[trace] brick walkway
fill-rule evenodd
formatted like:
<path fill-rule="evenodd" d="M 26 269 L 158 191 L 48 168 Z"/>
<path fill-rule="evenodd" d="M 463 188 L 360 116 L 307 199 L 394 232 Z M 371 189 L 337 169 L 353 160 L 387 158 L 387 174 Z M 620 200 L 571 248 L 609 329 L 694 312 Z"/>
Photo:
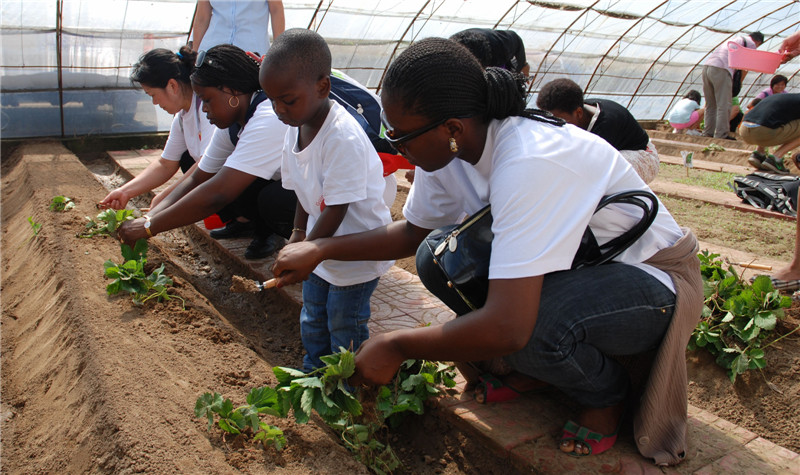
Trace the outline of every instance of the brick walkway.
<path fill-rule="evenodd" d="M 761 474 L 783 473 L 800 474 L 800 458 L 798 454 L 776 445 L 697 407 L 689 406 L 689 450 L 686 460 L 678 466 L 661 470 L 638 454 L 631 433 L 623 430 L 614 449 L 598 456 L 576 458 L 561 454 L 557 446 L 563 423 L 577 414 L 577 408 L 553 389 L 527 394 L 515 401 L 486 405 L 477 404 L 469 394 L 462 393 L 463 379 L 457 391 L 438 402 L 441 409 L 454 424 L 473 437 L 479 437 L 486 446 L 502 456 L 511 458 L 520 471 L 547 474 L 578 473 L 610 473 L 642 474 L 653 473 L 700 474 L 734 473 Z M 427 291 L 416 276 L 394 266 L 381 280 L 373 296 L 370 329 L 374 334 L 429 323 L 442 323 L 454 317 L 453 313 Z M 249 265 L 260 279 L 266 280 L 271 277 L 272 258 L 246 262 L 243 255 L 249 239 L 213 241 L 233 258 Z M 160 157 L 160 150 L 108 152 L 118 165 L 135 176 L 151 161 Z M 686 189 L 656 180 L 652 188 L 658 193 L 669 193 L 694 198 L 701 195 L 708 200 L 708 190 Z M 712 248 L 701 242 L 701 246 L 728 256 L 727 250 L 737 254 L 730 256 L 733 261 L 753 261 L 774 266 L 782 263 L 765 261 L 738 251 Z M 279 289 L 298 302 L 302 299 L 299 285 Z M 402 174 L 398 173 L 399 186 L 407 186 Z M 680 160 L 663 156 L 665 162 Z M 719 169 L 721 164 L 715 163 L 709 167 Z M 705 166 L 695 161 L 695 168 Z"/>

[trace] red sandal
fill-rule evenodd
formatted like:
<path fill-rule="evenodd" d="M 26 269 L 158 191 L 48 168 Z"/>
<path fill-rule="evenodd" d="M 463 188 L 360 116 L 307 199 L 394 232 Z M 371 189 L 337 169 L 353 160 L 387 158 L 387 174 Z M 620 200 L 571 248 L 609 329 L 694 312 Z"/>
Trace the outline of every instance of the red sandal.
<path fill-rule="evenodd" d="M 578 453 L 574 451 L 567 452 L 570 456 L 583 457 L 590 455 L 596 455 L 604 452 L 613 447 L 617 439 L 619 429 L 619 425 L 613 433 L 605 435 L 594 432 L 585 427 L 579 425 L 573 421 L 569 420 L 563 428 L 561 442 L 570 441 L 579 442 L 589 449 L 589 454 Z"/>
<path fill-rule="evenodd" d="M 505 384 L 491 374 L 484 374 L 479 377 L 479 381 L 475 388 L 474 397 L 477 403 L 484 404 L 494 402 L 502 402 L 514 400 L 520 397 L 521 393 L 512 387 Z"/>

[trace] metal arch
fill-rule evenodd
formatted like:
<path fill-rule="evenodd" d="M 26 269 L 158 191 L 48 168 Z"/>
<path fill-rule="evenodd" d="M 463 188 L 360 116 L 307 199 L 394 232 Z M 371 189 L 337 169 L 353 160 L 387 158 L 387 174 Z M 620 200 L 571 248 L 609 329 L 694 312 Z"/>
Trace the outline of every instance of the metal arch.
<path fill-rule="evenodd" d="M 638 92 L 652 70 L 660 59 L 669 51 L 671 51 L 672 47 L 680 40 L 688 34 L 692 32 L 704 21 L 723 10 L 729 6 L 734 4 L 738 0 L 732 0 L 731 2 L 715 11 L 704 18 L 696 22 L 686 32 L 682 34 L 663 50 L 661 54 L 653 60 L 650 66 L 644 74 L 641 79 L 629 101 L 627 107 L 630 109 L 636 98 Z M 683 5 L 689 5 L 688 3 Z"/>
<path fill-rule="evenodd" d="M 397 41 L 393 50 L 389 57 L 376 87 L 375 93 L 379 95 L 381 90 L 382 84 L 389 66 L 394 58 L 401 43 L 422 13 L 433 0 L 427 0 L 414 17 L 409 23 L 406 29 Z"/>
<path fill-rule="evenodd" d="M 788 30 L 796 27 L 796 25 L 800 24 L 800 21 L 799 21 L 775 33 L 775 36 L 780 35 Z M 755 81 L 753 81 L 748 88 L 746 93 L 742 97 L 746 97 L 752 91 L 754 84 L 755 86 Z M 791 77 L 787 77 L 788 80 L 790 80 L 796 76 L 800 71 L 796 70 L 794 74 L 793 73 Z M 759 73 L 758 74 L 763 77 L 764 73 Z"/>
<path fill-rule="evenodd" d="M 517 0 L 517 2 L 513 5 L 502 15 L 501 15 L 492 28 L 492 29 L 496 29 L 503 20 L 505 18 L 509 15 L 511 11 L 518 7 L 520 3 L 524 3 L 523 2 L 527 3 L 527 7 L 530 8 L 531 4 L 525 0 L 521 0 Z M 511 25 L 512 25 L 512 27 L 514 22 L 512 20 Z"/>
<path fill-rule="evenodd" d="M 589 11 L 593 11 L 594 7 L 602 0 L 597 0 L 590 6 L 585 8 L 581 14 L 577 16 L 571 24 L 565 28 L 556 40 L 552 43 L 550 48 L 547 51 L 537 67 L 537 69 L 532 78 L 528 87 L 528 92 L 529 94 L 543 65 L 556 45 L 577 22 L 586 15 Z"/>
<path fill-rule="evenodd" d="M 57 78 L 59 101 L 61 136 L 65 136 L 64 112 L 63 83 L 63 77 L 62 72 L 63 68 L 62 47 L 63 17 L 63 0 L 56 0 L 56 48 L 57 70 Z"/>
<path fill-rule="evenodd" d="M 715 46 L 693 66 L 690 69 L 676 90 L 681 91 L 692 72 L 715 50 L 720 46 L 728 42 L 735 35 L 739 35 L 744 30 L 754 24 L 762 20 L 768 16 L 791 5 L 791 4 L 785 4 L 778 8 L 762 16 L 738 29 L 738 31 L 728 36 L 726 39 Z"/>
<path fill-rule="evenodd" d="M 588 93 L 589 89 L 596 74 L 603 62 L 616 45 L 620 42 L 623 37 L 643 21 L 648 18 L 654 12 L 669 2 L 669 0 L 664 0 L 663 2 L 641 17 L 635 22 L 621 35 L 618 38 L 610 47 L 597 63 L 595 69 L 590 77 L 584 90 L 584 94 Z"/>
<path fill-rule="evenodd" d="M 323 4 L 326 0 L 320 0 L 314 12 L 309 21 L 308 29 L 311 30 L 316 21 L 317 15 L 321 12 Z M 328 0 L 328 5 L 325 9 L 325 13 L 322 16 L 319 23 L 321 23 L 328 11 L 333 0 Z M 319 29 L 314 29 L 315 32 Z"/>

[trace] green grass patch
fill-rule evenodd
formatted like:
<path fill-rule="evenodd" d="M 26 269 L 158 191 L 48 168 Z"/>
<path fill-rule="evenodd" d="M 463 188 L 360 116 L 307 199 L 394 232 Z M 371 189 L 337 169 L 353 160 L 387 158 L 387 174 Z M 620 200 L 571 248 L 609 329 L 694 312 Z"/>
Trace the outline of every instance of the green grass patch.
<path fill-rule="evenodd" d="M 716 205 L 690 200 L 660 195 L 661 200 L 679 224 L 692 229 L 699 240 L 713 244 L 732 248 L 761 256 L 789 262 L 793 255 L 795 239 L 795 222 L 762 216 L 754 213 L 742 212 Z"/>
<path fill-rule="evenodd" d="M 688 176 L 684 166 L 660 163 L 659 178 L 678 183 L 724 191 L 733 192 L 728 183 L 733 183 L 733 179 L 737 174 L 725 172 L 718 172 L 695 169 L 688 169 Z"/>

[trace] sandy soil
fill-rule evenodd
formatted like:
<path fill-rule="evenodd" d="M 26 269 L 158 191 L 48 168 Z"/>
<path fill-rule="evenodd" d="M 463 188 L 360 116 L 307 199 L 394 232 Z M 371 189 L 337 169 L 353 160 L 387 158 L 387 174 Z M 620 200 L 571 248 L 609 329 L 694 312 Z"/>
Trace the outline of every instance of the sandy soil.
<path fill-rule="evenodd" d="M 25 159 L 4 153 L 2 165 L 2 307 L 0 343 L 2 350 L 2 406 L 1 414 L 2 473 L 369 473 L 340 443 L 337 436 L 316 418 L 302 427 L 287 419 L 264 419 L 282 428 L 289 444 L 282 452 L 262 448 L 241 437 L 222 437 L 218 428 L 207 433 L 205 422 L 193 416 L 194 400 L 205 391 L 217 391 L 241 405 L 250 388 L 275 383 L 272 366 L 300 366 L 302 354 L 296 305 L 274 293 L 242 294 L 229 292 L 232 275 L 248 276 L 247 269 L 238 267 L 194 231 L 177 230 L 152 239 L 147 264 L 167 263 L 166 273 L 175 279 L 174 291 L 187 302 L 184 310 L 178 300 L 135 306 L 126 296 L 106 296 L 103 261 L 120 259 L 118 242 L 110 238 L 76 239 L 75 234 L 83 229 L 85 217 L 97 214 L 94 204 L 107 193 L 91 172 L 60 144 L 46 143 L 27 147 Z M 432 410 L 427 417 L 415 418 L 392 435 L 390 440 L 409 473 L 515 473 L 515 469 L 454 429 Z M 68 195 L 78 204 L 74 210 L 59 213 L 48 211 L 49 200 L 56 195 Z M 43 225 L 35 238 L 28 217 Z"/>

